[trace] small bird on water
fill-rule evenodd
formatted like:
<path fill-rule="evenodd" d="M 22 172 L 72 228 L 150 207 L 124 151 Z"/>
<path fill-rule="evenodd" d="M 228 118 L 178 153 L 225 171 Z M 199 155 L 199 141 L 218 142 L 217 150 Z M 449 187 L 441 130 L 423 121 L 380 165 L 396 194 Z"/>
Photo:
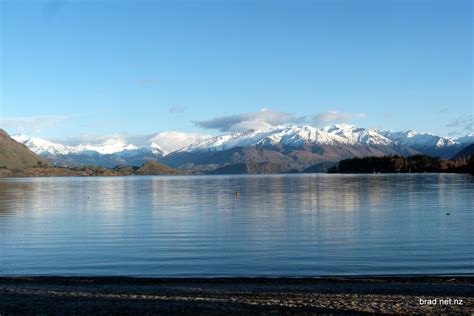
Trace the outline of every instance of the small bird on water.
<path fill-rule="evenodd" d="M 449 216 L 450 214 L 451 213 L 447 213 L 445 214 Z"/>
<path fill-rule="evenodd" d="M 235 191 L 235 195 L 236 197 L 240 196 L 240 191 L 238 190 Z"/>

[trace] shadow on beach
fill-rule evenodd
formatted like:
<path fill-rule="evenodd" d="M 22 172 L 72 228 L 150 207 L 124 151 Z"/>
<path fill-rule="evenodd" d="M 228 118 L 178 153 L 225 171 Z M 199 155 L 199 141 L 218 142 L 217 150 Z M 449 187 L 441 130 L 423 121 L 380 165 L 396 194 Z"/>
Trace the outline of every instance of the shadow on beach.
<path fill-rule="evenodd" d="M 121 315 L 150 314 L 225 315 L 260 314 L 335 314 L 384 314 L 443 313 L 470 314 L 474 312 L 474 277 L 380 277 L 358 278 L 210 278 L 184 278 L 180 279 L 164 278 L 80 277 L 9 277 L 0 279 L 0 315 L 29 314 L 46 314 L 50 315 L 79 314 L 117 314 Z M 436 298 L 436 305 L 427 303 L 429 299 L 433 303 Z"/>

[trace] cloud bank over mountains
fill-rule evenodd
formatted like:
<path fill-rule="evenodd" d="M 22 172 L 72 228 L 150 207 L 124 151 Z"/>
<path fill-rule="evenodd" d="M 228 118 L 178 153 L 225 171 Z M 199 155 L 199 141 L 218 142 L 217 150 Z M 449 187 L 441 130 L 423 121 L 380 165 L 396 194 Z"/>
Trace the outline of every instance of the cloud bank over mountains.
<path fill-rule="evenodd" d="M 191 133 L 187 133 L 172 131 L 164 131 L 154 135 L 150 138 L 150 142 L 156 144 L 160 147 L 167 152 L 172 152 L 195 143 L 211 137 L 211 135 L 203 134 Z"/>
<path fill-rule="evenodd" d="M 172 152 L 197 142 L 211 137 L 211 135 L 206 134 L 190 133 L 171 131 L 164 131 L 153 134 L 135 135 L 114 134 L 102 136 L 91 135 L 83 134 L 76 137 L 61 139 L 54 139 L 51 141 L 69 146 L 77 146 L 87 144 L 91 146 L 103 147 L 106 146 L 115 146 L 119 148 L 123 148 L 130 144 L 137 147 L 157 146 L 165 152 Z"/>
<path fill-rule="evenodd" d="M 312 118 L 313 125 L 318 126 L 339 123 L 344 123 L 351 122 L 354 118 L 361 119 L 367 119 L 367 114 L 363 113 L 357 113 L 355 114 L 347 112 L 330 111 L 326 111 L 315 115 Z"/>
<path fill-rule="evenodd" d="M 347 112 L 331 111 L 322 112 L 315 115 L 296 116 L 290 113 L 276 111 L 264 108 L 256 112 L 251 112 L 222 116 L 202 121 L 193 121 L 197 126 L 206 129 L 214 129 L 223 132 L 234 132 L 239 131 L 265 129 L 278 126 L 293 124 L 305 124 L 319 127 L 330 124 L 343 123 L 349 123 L 355 118 L 362 119 L 366 119 L 367 115 L 363 113 L 359 113 L 355 114 Z"/>

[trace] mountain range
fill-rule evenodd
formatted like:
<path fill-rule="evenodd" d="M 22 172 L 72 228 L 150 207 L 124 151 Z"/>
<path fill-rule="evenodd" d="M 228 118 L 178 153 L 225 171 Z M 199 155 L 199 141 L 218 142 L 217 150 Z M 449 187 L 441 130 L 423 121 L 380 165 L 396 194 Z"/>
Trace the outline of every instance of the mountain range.
<path fill-rule="evenodd" d="M 116 166 L 125 165 L 140 166 L 144 163 L 150 161 L 155 161 L 167 154 L 162 148 L 153 142 L 146 146 L 137 146 L 125 143 L 123 139 L 117 138 L 111 138 L 106 140 L 100 145 L 81 144 L 76 146 L 69 146 L 48 141 L 40 138 L 21 135 L 14 135 L 12 138 L 24 144 L 32 151 L 59 166 L 95 165 L 112 168 Z"/>
<path fill-rule="evenodd" d="M 151 140 L 145 145 L 137 145 L 129 143 L 120 138 L 111 138 L 99 145 L 83 144 L 75 146 L 68 146 L 38 138 L 21 135 L 12 136 L 15 140 L 24 144 L 34 152 L 57 165 L 70 166 L 89 164 L 107 167 L 114 167 L 118 165 L 128 165 L 139 166 L 148 161 L 158 161 L 175 168 L 206 172 L 237 173 L 296 172 L 307 170 L 316 170 L 325 171 L 332 162 L 355 157 L 394 155 L 405 156 L 424 154 L 449 159 L 466 147 L 474 142 L 474 135 L 470 134 L 460 138 L 450 138 L 424 133 L 418 133 L 413 131 L 397 132 L 358 127 L 351 125 L 339 124 L 318 129 L 310 126 L 273 127 L 268 129 L 237 132 L 201 139 L 173 152 L 167 152 Z"/>

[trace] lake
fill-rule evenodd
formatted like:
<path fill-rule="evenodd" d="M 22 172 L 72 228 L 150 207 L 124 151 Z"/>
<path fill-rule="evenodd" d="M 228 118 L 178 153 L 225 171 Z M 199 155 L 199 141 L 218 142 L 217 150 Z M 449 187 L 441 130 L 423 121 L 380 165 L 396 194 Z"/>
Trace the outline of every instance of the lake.
<path fill-rule="evenodd" d="M 0 179 L 0 275 L 89 275 L 157 276 L 302 276 L 357 275 L 474 274 L 474 176 L 448 174 L 344 175 L 312 174 L 305 175 L 208 176 L 68 178 L 28 178 Z"/>

